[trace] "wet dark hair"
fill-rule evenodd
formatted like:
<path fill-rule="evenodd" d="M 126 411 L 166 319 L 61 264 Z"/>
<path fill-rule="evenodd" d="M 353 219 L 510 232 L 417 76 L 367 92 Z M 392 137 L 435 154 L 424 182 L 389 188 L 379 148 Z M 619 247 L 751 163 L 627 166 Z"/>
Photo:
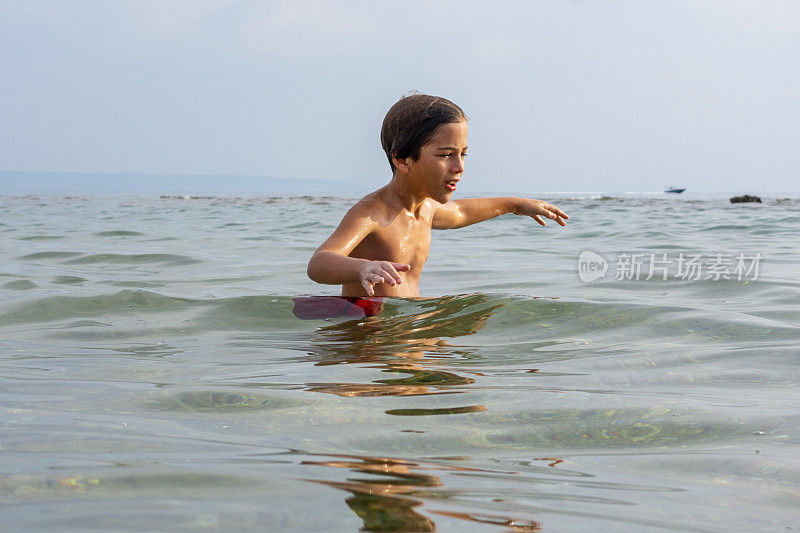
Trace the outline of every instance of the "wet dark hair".
<path fill-rule="evenodd" d="M 411 157 L 415 161 L 419 159 L 421 149 L 431 138 L 439 127 L 444 124 L 461 122 L 468 118 L 460 107 L 445 98 L 422 94 L 412 94 L 403 97 L 389 109 L 384 119 L 381 130 L 381 144 L 389 160 L 392 172 L 396 169 L 392 159 L 393 155 L 399 158 Z"/>

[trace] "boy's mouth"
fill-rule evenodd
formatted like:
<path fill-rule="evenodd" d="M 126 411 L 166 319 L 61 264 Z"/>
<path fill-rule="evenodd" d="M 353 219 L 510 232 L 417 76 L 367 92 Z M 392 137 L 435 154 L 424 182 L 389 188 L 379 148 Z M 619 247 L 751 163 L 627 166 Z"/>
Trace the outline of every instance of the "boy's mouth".
<path fill-rule="evenodd" d="M 459 180 L 455 179 L 456 180 L 451 180 L 447 182 L 445 182 L 445 186 L 450 192 L 454 192 L 456 189 L 456 185 Z"/>

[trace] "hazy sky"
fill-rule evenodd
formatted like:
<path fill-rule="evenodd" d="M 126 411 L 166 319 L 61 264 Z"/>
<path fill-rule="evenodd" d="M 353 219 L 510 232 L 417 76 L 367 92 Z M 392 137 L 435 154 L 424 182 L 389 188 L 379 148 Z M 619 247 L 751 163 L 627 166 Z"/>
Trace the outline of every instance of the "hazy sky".
<path fill-rule="evenodd" d="M 469 157 L 461 190 L 582 191 L 658 191 L 666 184 L 685 185 L 696 191 L 799 192 L 800 183 L 800 3 L 796 0 L 539 1 L 501 2 L 289 1 L 138 1 L 0 0 L 0 170 L 233 174 L 256 174 L 276 177 L 345 179 L 377 187 L 389 178 L 388 164 L 380 147 L 379 130 L 385 112 L 402 94 L 415 90 L 445 96 L 460 104 L 470 118 Z"/>

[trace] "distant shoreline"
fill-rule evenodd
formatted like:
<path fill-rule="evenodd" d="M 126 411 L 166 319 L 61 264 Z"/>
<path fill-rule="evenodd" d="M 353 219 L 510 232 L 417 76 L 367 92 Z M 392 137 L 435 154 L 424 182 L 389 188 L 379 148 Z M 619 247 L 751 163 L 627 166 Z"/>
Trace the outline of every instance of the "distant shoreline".
<path fill-rule="evenodd" d="M 115 193 L 131 192 L 172 194 L 225 193 L 291 193 L 314 194 L 335 192 L 339 193 L 350 192 L 354 193 L 365 192 L 364 188 L 354 183 L 340 180 L 312 179 L 287 179 L 248 175 L 224 175 L 202 174 L 195 175 L 175 174 L 48 172 L 40 171 L 0 171 L 0 193 L 102 192 Z"/>

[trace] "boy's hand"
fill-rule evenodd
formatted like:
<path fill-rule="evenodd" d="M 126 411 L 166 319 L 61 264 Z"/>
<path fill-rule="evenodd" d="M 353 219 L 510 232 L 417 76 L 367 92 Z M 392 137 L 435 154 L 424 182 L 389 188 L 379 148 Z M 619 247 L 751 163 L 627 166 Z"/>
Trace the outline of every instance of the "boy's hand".
<path fill-rule="evenodd" d="M 387 283 L 391 286 L 402 283 L 402 281 L 398 271 L 407 271 L 411 269 L 411 265 L 386 261 L 366 261 L 359 269 L 359 279 L 361 284 L 369 296 L 374 296 L 374 292 L 373 285 L 380 283 Z"/>
<path fill-rule="evenodd" d="M 568 215 L 555 206 L 544 201 L 525 198 L 518 198 L 513 214 L 530 216 L 541 225 L 545 227 L 546 223 L 539 217 L 542 216 L 555 220 L 560 226 L 565 226 L 564 219 L 569 219 Z"/>

